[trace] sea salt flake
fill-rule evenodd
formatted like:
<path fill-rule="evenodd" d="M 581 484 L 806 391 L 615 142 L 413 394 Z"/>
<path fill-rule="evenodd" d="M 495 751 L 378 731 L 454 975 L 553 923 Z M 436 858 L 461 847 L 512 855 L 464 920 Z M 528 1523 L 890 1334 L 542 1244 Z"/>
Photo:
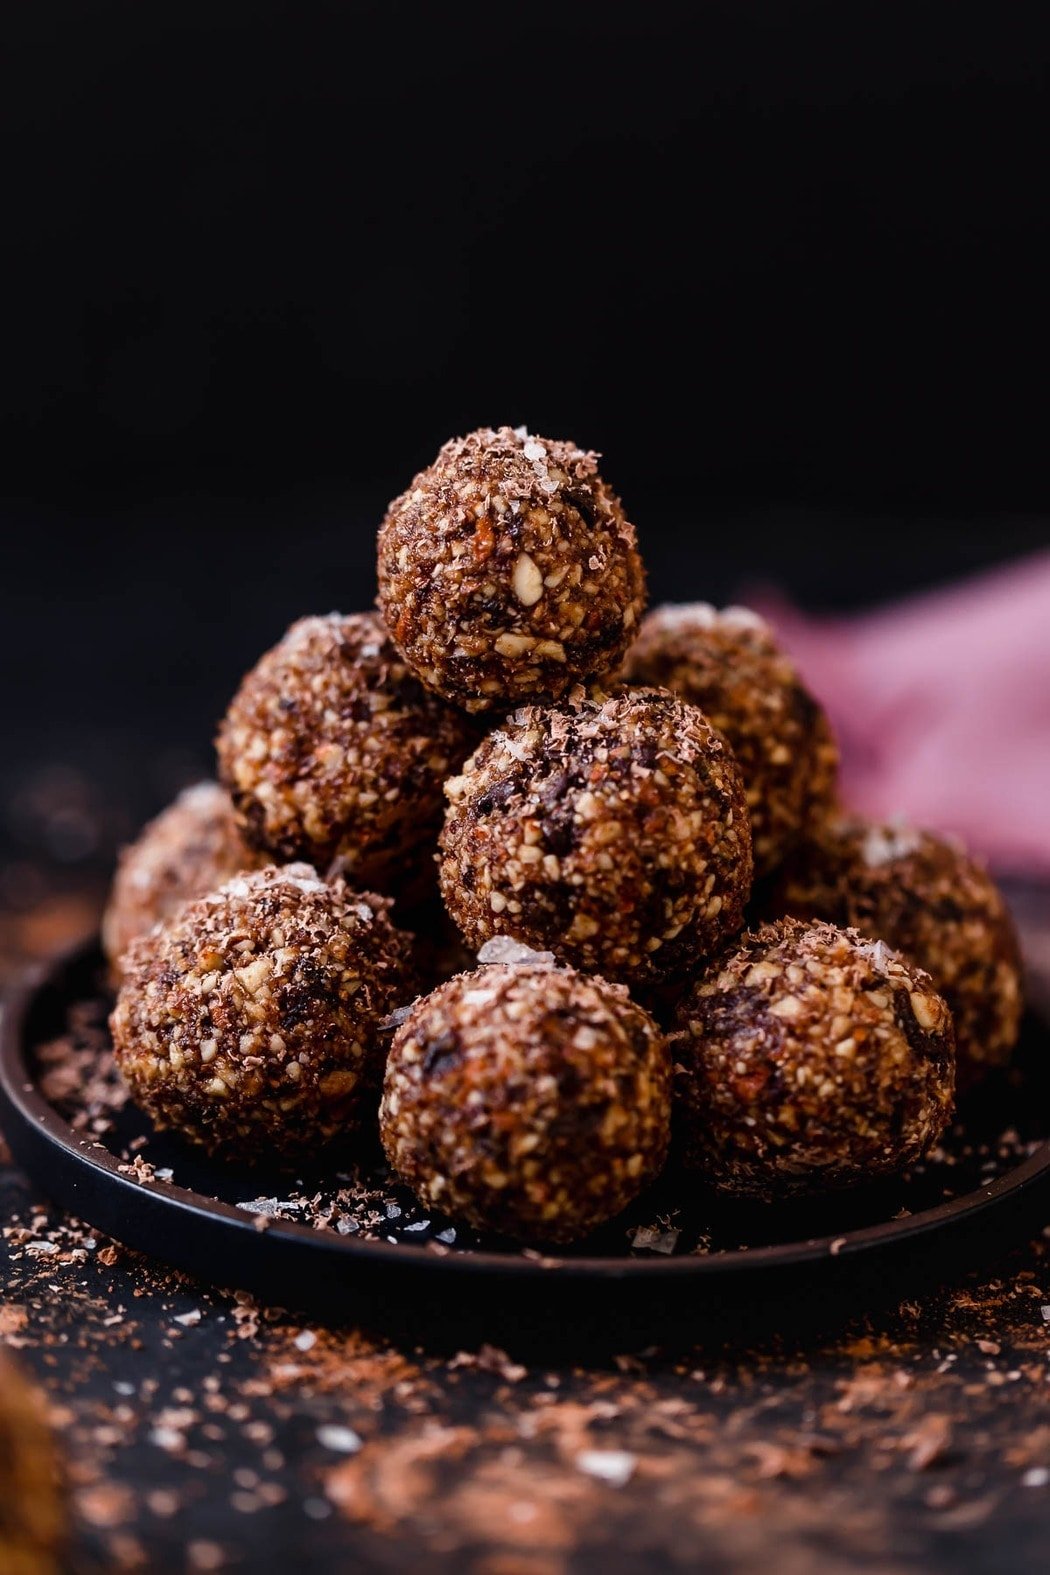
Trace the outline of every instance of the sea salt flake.
<path fill-rule="evenodd" d="M 575 1464 L 579 1471 L 615 1487 L 623 1487 L 629 1482 L 636 1469 L 637 1457 L 627 1451 L 607 1450 L 586 1450 L 576 1455 Z"/>
<path fill-rule="evenodd" d="M 886 826 L 873 825 L 866 831 L 861 847 L 862 856 L 868 867 L 877 868 L 898 858 L 905 857 L 919 848 L 921 838 L 915 830 L 900 822 L 894 822 Z"/>
<path fill-rule="evenodd" d="M 405 1022 L 412 1012 L 412 1002 L 397 1008 L 382 1019 L 379 1026 L 384 1029 L 395 1029 Z"/>
<path fill-rule="evenodd" d="M 318 1441 L 324 1448 L 340 1453 L 354 1454 L 362 1448 L 363 1441 L 357 1433 L 349 1427 L 333 1424 L 325 1424 L 318 1428 L 316 1434 Z"/>
<path fill-rule="evenodd" d="M 278 1211 L 281 1206 L 280 1202 L 276 1197 L 268 1198 L 261 1197 L 254 1200 L 244 1201 L 237 1204 L 239 1208 L 250 1213 L 272 1217 L 277 1217 Z"/>
<path fill-rule="evenodd" d="M 646 1250 L 672 1256 L 676 1248 L 681 1232 L 677 1229 L 662 1231 L 654 1227 L 638 1227 L 632 1239 L 632 1246 L 637 1250 Z"/>
<path fill-rule="evenodd" d="M 749 629 L 764 632 L 769 628 L 765 619 L 758 613 L 752 609 L 744 606 L 733 604 L 724 608 L 721 613 L 721 619 L 727 626 L 739 629 Z"/>
<path fill-rule="evenodd" d="M 507 936 L 498 935 L 485 942 L 477 954 L 479 963 L 483 965 L 496 964 L 528 964 L 547 967 L 555 965 L 554 954 L 548 951 L 538 951 Z"/>
<path fill-rule="evenodd" d="M 242 876 L 238 876 L 225 883 L 221 890 L 221 895 L 239 898 L 245 898 L 251 895 L 251 889 L 246 878 Z"/>
<path fill-rule="evenodd" d="M 859 954 L 867 956 L 875 970 L 884 973 L 892 969 L 898 961 L 897 954 L 881 939 L 862 941 L 856 949 Z"/>
<path fill-rule="evenodd" d="M 705 602 L 692 602 L 665 606 L 660 609 L 659 622 L 670 631 L 695 626 L 710 628 L 716 624 L 719 616 L 718 610 L 713 604 Z"/>

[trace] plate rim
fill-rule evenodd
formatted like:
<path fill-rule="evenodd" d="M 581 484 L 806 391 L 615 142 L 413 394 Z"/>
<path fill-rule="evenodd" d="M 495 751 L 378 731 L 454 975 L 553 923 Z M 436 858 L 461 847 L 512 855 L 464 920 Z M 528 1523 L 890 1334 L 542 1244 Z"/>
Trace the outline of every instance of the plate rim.
<path fill-rule="evenodd" d="M 75 965 L 101 955 L 98 935 L 92 935 L 29 968 L 0 1004 L 0 1115 L 10 1118 L 0 1123 L 10 1137 L 10 1122 L 18 1121 L 81 1167 L 105 1179 L 118 1190 L 141 1198 L 143 1191 L 181 1215 L 204 1216 L 257 1239 L 312 1247 L 347 1262 L 472 1277 L 497 1274 L 532 1280 L 555 1273 L 559 1280 L 592 1282 L 596 1279 L 643 1281 L 705 1280 L 802 1268 L 831 1259 L 844 1260 L 963 1225 L 1029 1191 L 1037 1182 L 1050 1183 L 1050 1136 L 1029 1157 L 987 1185 L 906 1216 L 849 1231 L 714 1253 L 643 1258 L 602 1256 L 583 1258 L 559 1256 L 558 1251 L 523 1253 L 449 1247 L 439 1254 L 420 1245 L 368 1240 L 273 1217 L 263 1230 L 255 1223 L 259 1217 L 239 1206 L 157 1178 L 137 1179 L 120 1172 L 120 1162 L 101 1142 L 80 1136 L 42 1095 L 27 1065 L 25 1035 L 30 1012 L 43 989 L 57 988 Z"/>

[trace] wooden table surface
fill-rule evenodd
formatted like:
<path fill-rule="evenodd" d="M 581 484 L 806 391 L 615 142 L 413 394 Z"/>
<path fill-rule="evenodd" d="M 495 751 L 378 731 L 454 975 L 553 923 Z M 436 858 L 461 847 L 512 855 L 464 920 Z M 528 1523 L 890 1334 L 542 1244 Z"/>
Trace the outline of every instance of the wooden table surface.
<path fill-rule="evenodd" d="M 43 1387 L 65 1458 L 73 1520 L 70 1571 L 427 1571 L 514 1575 L 685 1569 L 796 1572 L 1045 1572 L 1050 1559 L 1050 1233 L 919 1303 L 856 1316 L 836 1333 L 808 1343 L 777 1336 L 774 1308 L 768 1338 L 742 1348 L 729 1344 L 674 1353 L 625 1351 L 598 1367 L 515 1361 L 496 1328 L 489 1347 L 448 1357 L 302 1321 L 163 1271 L 50 1209 L 2 1154 L 0 1216 L 3 1222 L 0 1336 Z M 95 894 L 56 893 L 31 912 L 0 920 L 6 973 L 92 924 Z M 1033 898 L 1028 932 L 1050 952 L 1050 908 Z"/>

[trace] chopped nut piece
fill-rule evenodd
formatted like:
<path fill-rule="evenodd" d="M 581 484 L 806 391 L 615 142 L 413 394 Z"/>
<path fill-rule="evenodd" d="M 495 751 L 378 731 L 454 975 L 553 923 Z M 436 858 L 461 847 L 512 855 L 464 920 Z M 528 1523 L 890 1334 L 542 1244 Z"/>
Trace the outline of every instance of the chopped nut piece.
<path fill-rule="evenodd" d="M 526 553 L 521 553 L 518 558 L 514 570 L 512 580 L 514 592 L 520 602 L 526 606 L 533 606 L 543 596 L 544 586 L 544 579 L 534 560 Z"/>

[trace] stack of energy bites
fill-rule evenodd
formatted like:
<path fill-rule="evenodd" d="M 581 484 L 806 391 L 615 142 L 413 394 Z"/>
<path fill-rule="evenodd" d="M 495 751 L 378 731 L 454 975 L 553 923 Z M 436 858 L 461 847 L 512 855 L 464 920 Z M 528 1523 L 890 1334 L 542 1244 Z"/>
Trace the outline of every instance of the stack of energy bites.
<path fill-rule="evenodd" d="M 644 575 L 633 528 L 588 451 L 504 427 L 453 440 L 391 505 L 378 534 L 379 612 L 304 618 L 247 674 L 218 732 L 219 781 L 186 793 L 123 855 L 104 932 L 119 992 L 111 1022 L 117 1059 L 133 1095 L 155 1120 L 220 1154 L 312 1156 L 331 1140 L 379 1130 L 390 1164 L 429 1207 L 519 1241 L 568 1242 L 614 1216 L 660 1172 L 670 1154 L 696 1181 L 748 1199 L 811 1194 L 895 1173 L 922 1157 L 944 1132 L 956 1087 L 1009 1057 L 1022 1009 L 1017 945 L 1004 903 L 986 873 L 953 843 L 928 833 L 848 821 L 836 805 L 836 748 L 825 716 L 755 613 L 696 604 L 645 611 Z M 447 965 L 431 993 L 414 998 L 421 951 L 402 923 L 434 931 L 439 896 L 476 966 Z M 755 876 L 770 921 L 742 934 Z"/>

